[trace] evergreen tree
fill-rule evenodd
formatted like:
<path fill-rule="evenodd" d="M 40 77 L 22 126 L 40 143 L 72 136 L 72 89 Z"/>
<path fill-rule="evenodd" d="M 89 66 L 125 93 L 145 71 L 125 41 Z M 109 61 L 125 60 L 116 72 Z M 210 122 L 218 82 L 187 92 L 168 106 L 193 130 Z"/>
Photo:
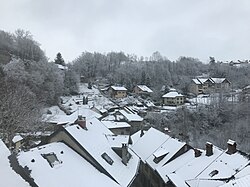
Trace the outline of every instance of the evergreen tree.
<path fill-rule="evenodd" d="M 65 63 L 63 58 L 62 57 L 61 53 L 59 53 L 61 52 L 57 53 L 57 55 L 55 59 L 55 64 L 57 64 L 65 66 Z"/>

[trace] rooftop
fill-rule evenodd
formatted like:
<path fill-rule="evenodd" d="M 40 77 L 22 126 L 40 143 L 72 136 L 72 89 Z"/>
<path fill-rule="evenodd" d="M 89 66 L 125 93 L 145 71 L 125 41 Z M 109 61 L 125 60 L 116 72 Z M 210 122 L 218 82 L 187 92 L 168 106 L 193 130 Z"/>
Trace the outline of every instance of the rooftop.
<path fill-rule="evenodd" d="M 102 121 L 102 122 L 108 129 L 121 128 L 127 128 L 131 127 L 128 123 L 124 122 L 120 122 L 110 121 Z"/>
<path fill-rule="evenodd" d="M 138 87 L 139 88 L 144 92 L 152 93 L 153 92 L 150 88 L 145 85 L 137 85 Z"/>
<path fill-rule="evenodd" d="M 50 187 L 59 186 L 63 187 L 74 186 L 82 186 L 84 183 L 84 186 L 102 186 L 109 187 L 111 186 L 116 187 L 120 186 L 115 182 L 104 174 L 100 172 L 81 156 L 63 143 L 57 142 L 56 143 L 52 143 L 38 147 L 26 152 L 20 152 L 18 156 L 18 161 L 23 167 L 27 166 L 31 171 L 31 176 L 36 184 L 40 187 Z M 46 155 L 53 155 L 54 160 L 50 159 L 46 159 Z M 8 186 L 21 186 L 19 185 L 5 185 Z"/>
<path fill-rule="evenodd" d="M 178 93 L 179 92 L 174 91 L 172 91 L 162 96 L 164 98 L 172 98 L 179 97 L 183 97 L 183 95 Z"/>
<path fill-rule="evenodd" d="M 65 128 L 66 131 L 93 157 L 96 161 L 98 163 L 122 186 L 126 186 L 130 184 L 137 172 L 138 167 L 139 163 L 139 159 L 132 151 L 128 150 L 132 157 L 131 157 L 126 165 L 123 164 L 121 159 L 112 149 L 111 143 L 112 137 L 106 138 L 114 134 L 107 128 L 98 120 L 95 118 L 91 118 L 93 119 L 87 120 L 87 131 L 81 128 L 77 125 L 73 125 Z M 109 160 L 112 160 L 112 165 L 104 159 L 105 158 L 109 158 Z M 124 139 L 122 137 L 122 142 Z M 128 140 L 125 138 L 126 142 Z M 116 141 L 119 142 L 117 138 Z"/>
<path fill-rule="evenodd" d="M 1 181 L 1 186 L 12 186 L 25 187 L 29 187 L 29 184 L 23 180 L 21 176 L 19 175 L 11 168 L 10 163 L 8 158 L 10 155 L 11 154 L 9 150 L 0 138 L 0 169 L 1 167 L 0 171 Z"/>
<path fill-rule="evenodd" d="M 118 91 L 127 91 L 127 89 L 125 87 L 121 86 L 111 86 L 112 89 Z"/>
<path fill-rule="evenodd" d="M 138 115 L 134 113 L 133 113 L 123 110 L 118 111 L 127 119 L 127 121 L 131 122 L 132 121 L 143 121 L 143 118 Z"/>

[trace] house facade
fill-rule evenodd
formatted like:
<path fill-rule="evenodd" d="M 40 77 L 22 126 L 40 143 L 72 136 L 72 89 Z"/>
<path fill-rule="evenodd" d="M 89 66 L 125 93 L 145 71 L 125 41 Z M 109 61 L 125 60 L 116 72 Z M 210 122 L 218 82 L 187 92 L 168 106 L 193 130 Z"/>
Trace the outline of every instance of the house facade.
<path fill-rule="evenodd" d="M 127 97 L 127 89 L 125 87 L 121 86 L 111 86 L 109 89 L 109 93 L 112 98 L 118 98 L 116 99 L 120 98 L 124 98 Z"/>
<path fill-rule="evenodd" d="M 231 82 L 225 78 L 194 78 L 196 79 L 192 79 L 192 81 L 189 87 L 189 91 L 192 93 L 197 94 L 195 95 L 201 94 L 216 93 L 221 91 L 225 91 L 229 90 Z"/>
<path fill-rule="evenodd" d="M 177 91 L 173 90 L 168 93 L 162 96 L 162 103 L 165 105 L 172 106 L 176 106 L 183 105 L 185 101 L 185 96 L 181 94 L 180 95 Z"/>

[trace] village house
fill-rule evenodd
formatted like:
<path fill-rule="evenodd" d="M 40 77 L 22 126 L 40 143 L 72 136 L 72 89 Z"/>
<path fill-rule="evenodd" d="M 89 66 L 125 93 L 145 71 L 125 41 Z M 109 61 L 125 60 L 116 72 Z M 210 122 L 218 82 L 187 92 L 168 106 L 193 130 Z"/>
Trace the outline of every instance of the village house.
<path fill-rule="evenodd" d="M 31 171 L 30 175 L 31 179 L 26 180 L 33 184 L 30 186 L 49 187 L 58 186 L 62 187 L 75 186 L 92 186 L 119 187 L 120 185 L 110 178 L 99 171 L 85 159 L 80 155 L 72 149 L 65 143 L 61 142 L 53 142 L 32 149 L 28 151 L 24 152 L 20 152 L 17 157 L 18 162 L 21 163 L 19 167 L 23 174 L 21 175 L 25 176 L 25 175 L 29 176 L 28 170 Z"/>
<path fill-rule="evenodd" d="M 130 135 L 130 131 L 131 125 L 130 125 L 126 122 L 111 121 L 107 121 L 103 120 L 105 121 L 101 121 L 106 127 L 116 135 Z"/>
<path fill-rule="evenodd" d="M 138 85 L 134 87 L 133 92 L 136 94 L 143 96 L 148 96 L 154 92 L 150 89 L 150 88 L 145 85 Z"/>
<path fill-rule="evenodd" d="M 205 150 L 197 149 L 193 148 L 185 143 L 171 137 L 151 127 L 149 130 L 138 137 L 138 133 L 132 136 L 133 143 L 131 149 L 141 158 L 141 163 L 139 173 L 140 173 L 139 177 L 141 182 L 140 186 L 153 187 L 228 187 L 232 184 L 240 184 L 241 181 L 250 181 L 250 175 L 249 158 L 247 154 L 237 150 L 236 142 L 232 140 L 228 140 L 227 144 L 228 146 L 227 150 L 223 150 L 215 146 L 208 141 L 205 146 Z M 245 183 L 244 187 L 248 186 L 249 183 Z M 136 141 L 133 136 L 136 136 Z"/>
<path fill-rule="evenodd" d="M 184 95 L 178 93 L 176 90 L 172 89 L 173 90 L 169 90 L 171 91 L 162 96 L 163 101 L 162 102 L 164 105 L 175 106 L 183 105 L 185 101 L 185 99 Z"/>
<path fill-rule="evenodd" d="M 81 182 L 89 186 L 137 186 L 135 180 L 137 176 L 140 160 L 128 146 L 130 140 L 129 135 L 115 135 L 96 118 L 84 118 L 80 117 L 75 123 L 66 127 L 62 127 L 49 137 L 45 146 L 37 147 L 39 148 L 26 152 L 21 152 L 18 158 L 19 163 L 21 163 L 22 167 L 27 167 L 31 170 L 35 171 L 30 174 L 37 184 L 43 184 L 44 179 L 43 176 L 47 179 L 51 178 L 56 184 L 56 180 L 59 185 L 51 185 L 54 186 L 70 186 L 64 177 L 60 183 L 57 176 L 63 173 L 63 175 L 67 176 L 67 171 L 71 173 L 75 170 L 76 176 L 69 175 L 74 182 L 75 180 L 74 186 L 80 186 Z M 44 172 L 43 164 L 47 168 L 57 169 L 51 175 L 51 172 Z M 85 173 L 92 173 L 90 168 L 95 169 L 95 175 L 91 176 Z M 55 149 L 51 150 L 51 145 L 55 145 Z M 34 173 L 39 173 L 42 175 L 31 175 Z M 45 182 L 47 186 L 52 186 Z M 101 177 L 104 179 L 103 184 Z M 72 155 L 72 161 L 70 161 L 71 156 Z M 78 162 L 80 166 L 76 166 Z M 81 164 L 85 164 L 81 168 Z M 84 173 L 86 177 L 82 176 Z"/>
<path fill-rule="evenodd" d="M 165 181 L 163 181 L 160 175 L 156 172 L 157 168 L 161 168 L 166 164 L 188 151 L 191 147 L 187 145 L 187 144 L 176 139 L 172 138 L 166 134 L 159 131 L 151 127 L 145 134 L 140 131 L 140 137 L 136 142 L 132 135 L 132 140 L 134 140 L 133 144 L 131 148 L 141 159 L 141 163 L 139 173 L 140 173 L 139 177 L 141 182 L 141 186 L 146 187 L 165 187 Z"/>
<path fill-rule="evenodd" d="M 243 88 L 241 93 L 240 96 L 240 100 L 244 102 L 250 102 L 250 85 L 247 86 Z"/>
<path fill-rule="evenodd" d="M 231 83 L 228 79 L 224 78 L 210 78 L 213 82 L 213 90 L 215 93 L 219 93 L 221 91 L 228 91 L 230 89 L 230 85 Z"/>
<path fill-rule="evenodd" d="M 127 97 L 127 89 L 125 87 L 121 86 L 111 86 L 108 91 L 109 91 L 109 93 L 111 97 L 116 99 L 123 98 Z"/>
<path fill-rule="evenodd" d="M 230 87 L 230 81 L 229 81 L 225 78 L 194 78 L 196 79 L 192 79 L 192 81 L 189 87 L 190 92 L 196 94 L 196 95 L 200 94 L 217 93 L 223 91 L 228 91 Z"/>
<path fill-rule="evenodd" d="M 130 134 L 132 134 L 136 132 L 142 128 L 143 120 L 143 118 L 139 116 L 136 112 L 131 110 L 127 107 L 122 108 L 124 109 L 118 111 L 118 113 L 122 115 L 123 117 L 124 118 L 119 120 L 122 121 L 124 121 L 128 123 L 131 127 L 130 130 Z"/>

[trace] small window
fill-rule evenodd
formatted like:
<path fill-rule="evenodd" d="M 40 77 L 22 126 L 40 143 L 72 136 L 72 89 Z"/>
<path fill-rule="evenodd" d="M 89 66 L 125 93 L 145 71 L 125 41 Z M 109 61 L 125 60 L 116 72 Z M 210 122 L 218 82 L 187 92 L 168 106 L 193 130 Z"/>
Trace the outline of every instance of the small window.
<path fill-rule="evenodd" d="M 101 155 L 104 160 L 111 165 L 112 165 L 114 161 L 106 154 L 108 153 L 104 153 Z"/>
<path fill-rule="evenodd" d="M 43 158 L 47 160 L 49 164 L 52 168 L 56 165 L 63 163 L 62 162 L 58 160 L 58 159 L 54 153 L 50 153 L 46 154 L 42 154 Z"/>

